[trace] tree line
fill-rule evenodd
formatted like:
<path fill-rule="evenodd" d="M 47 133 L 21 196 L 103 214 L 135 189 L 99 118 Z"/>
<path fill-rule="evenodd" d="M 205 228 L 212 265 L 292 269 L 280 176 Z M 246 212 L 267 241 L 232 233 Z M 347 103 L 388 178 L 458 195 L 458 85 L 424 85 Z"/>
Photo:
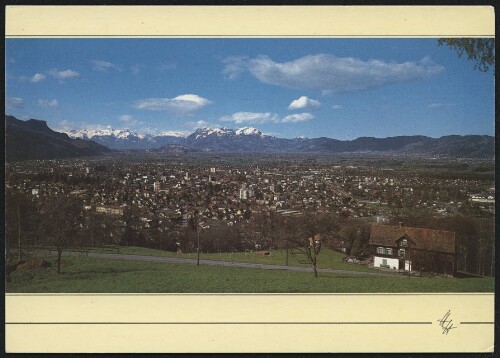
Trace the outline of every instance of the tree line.
<path fill-rule="evenodd" d="M 300 254 L 311 266 L 315 273 L 321 250 L 325 247 L 341 251 L 349 256 L 369 258 L 374 253 L 369 244 L 370 223 L 364 220 L 330 213 L 307 212 L 296 216 L 284 216 L 275 212 L 253 213 L 251 218 L 231 226 L 219 224 L 201 227 L 196 213 L 190 216 L 187 225 L 183 226 L 179 218 L 164 219 L 146 223 L 140 219 L 144 216 L 140 208 L 131 206 L 126 209 L 124 215 L 116 217 L 91 211 L 84 211 L 82 202 L 74 197 L 62 195 L 37 199 L 11 190 L 6 190 L 6 214 L 5 219 L 7 264 L 22 262 L 28 252 L 49 247 L 57 252 L 57 269 L 60 273 L 61 256 L 65 250 L 86 247 L 98 247 L 107 245 L 138 246 L 170 251 L 195 252 L 200 251 L 205 253 L 284 250 Z M 454 231 L 457 243 L 457 270 L 481 275 L 494 276 L 494 221 L 457 215 L 443 218 L 425 217 L 396 217 L 390 224 L 397 225 L 401 222 L 408 226 Z"/>

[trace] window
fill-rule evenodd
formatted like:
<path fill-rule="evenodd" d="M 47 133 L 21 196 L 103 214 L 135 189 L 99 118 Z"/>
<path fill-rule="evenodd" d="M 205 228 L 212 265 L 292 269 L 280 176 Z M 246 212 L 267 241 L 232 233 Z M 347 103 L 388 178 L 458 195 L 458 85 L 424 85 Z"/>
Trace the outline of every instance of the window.
<path fill-rule="evenodd" d="M 403 239 L 400 244 L 400 246 L 405 246 L 405 248 L 408 244 L 408 243 L 407 239 Z"/>
<path fill-rule="evenodd" d="M 388 255 L 392 255 L 392 249 L 390 248 L 386 248 L 385 250 L 385 254 Z"/>
<path fill-rule="evenodd" d="M 404 257 L 405 255 L 405 249 L 400 249 L 398 250 L 398 254 L 400 257 Z"/>
<path fill-rule="evenodd" d="M 380 254 L 384 254 L 384 248 L 382 247 L 378 247 L 377 249 L 377 253 Z"/>

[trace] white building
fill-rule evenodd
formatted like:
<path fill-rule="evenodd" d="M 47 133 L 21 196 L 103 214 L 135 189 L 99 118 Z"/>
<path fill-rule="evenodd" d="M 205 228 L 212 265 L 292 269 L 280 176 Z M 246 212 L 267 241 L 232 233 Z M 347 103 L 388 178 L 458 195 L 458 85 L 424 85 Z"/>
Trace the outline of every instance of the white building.
<path fill-rule="evenodd" d="M 246 185 L 243 185 L 239 192 L 239 196 L 240 200 L 246 200 L 254 196 L 254 190 L 251 188 L 246 187 Z"/>

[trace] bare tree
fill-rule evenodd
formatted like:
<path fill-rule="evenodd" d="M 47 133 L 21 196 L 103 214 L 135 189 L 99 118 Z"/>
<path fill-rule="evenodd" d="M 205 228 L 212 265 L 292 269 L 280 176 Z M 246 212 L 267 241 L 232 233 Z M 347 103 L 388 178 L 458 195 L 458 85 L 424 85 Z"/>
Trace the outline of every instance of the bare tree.
<path fill-rule="evenodd" d="M 200 262 L 200 233 L 201 229 L 200 224 L 200 219 L 199 214 L 197 210 L 196 210 L 192 213 L 194 214 L 189 217 L 188 224 L 190 229 L 194 232 L 196 232 L 196 242 L 197 262 L 197 266 L 199 266 Z"/>
<path fill-rule="evenodd" d="M 313 270 L 314 275 L 317 279 L 318 275 L 317 269 L 318 257 L 326 239 L 338 230 L 338 225 L 332 215 L 324 214 L 307 213 L 299 217 L 290 218 L 287 222 L 289 231 L 290 242 L 294 245 L 294 247 L 306 257 Z"/>
<path fill-rule="evenodd" d="M 297 248 L 300 251 L 305 254 L 309 262 L 312 266 L 314 274 L 316 278 L 318 277 L 317 268 L 317 260 L 323 244 L 323 239 L 320 234 L 316 234 L 314 237 L 310 237 L 306 240 L 303 240 Z"/>
<path fill-rule="evenodd" d="M 7 256 L 5 261 L 15 261 L 19 263 L 25 259 L 25 255 L 30 249 L 36 245 L 36 229 L 38 225 L 38 219 L 36 204 L 24 194 L 7 190 L 5 194 L 5 243 Z M 14 258 L 13 250 L 16 254 Z"/>
<path fill-rule="evenodd" d="M 79 245 L 79 239 L 78 234 L 82 227 L 83 222 L 82 207 L 78 202 L 69 197 L 59 195 L 46 198 L 42 204 L 41 210 L 42 218 L 42 223 L 40 227 L 45 238 L 46 245 L 55 246 L 57 253 L 57 273 L 61 273 L 61 260 L 62 252 L 67 249 Z"/>
<path fill-rule="evenodd" d="M 122 219 L 126 224 L 121 240 L 120 244 L 128 246 L 136 246 L 140 241 L 140 230 L 141 224 L 139 219 L 142 213 L 139 207 L 130 205 L 125 209 Z"/>

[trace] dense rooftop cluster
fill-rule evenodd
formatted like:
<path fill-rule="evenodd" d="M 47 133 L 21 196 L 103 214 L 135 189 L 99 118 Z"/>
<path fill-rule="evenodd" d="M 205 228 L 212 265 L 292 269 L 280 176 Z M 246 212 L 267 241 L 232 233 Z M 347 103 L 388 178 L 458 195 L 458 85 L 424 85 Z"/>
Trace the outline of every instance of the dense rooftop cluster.
<path fill-rule="evenodd" d="M 391 216 L 419 213 L 441 216 L 462 213 L 479 217 L 492 217 L 494 204 L 494 186 L 493 180 L 444 178 L 434 177 L 432 173 L 411 175 L 398 169 L 368 166 L 336 165 L 302 161 L 291 165 L 284 165 L 270 161 L 255 165 L 234 162 L 217 165 L 207 162 L 189 163 L 181 160 L 109 161 L 104 159 L 88 160 L 76 160 L 34 161 L 7 164 L 7 187 L 30 194 L 35 198 L 59 194 L 71 195 L 79 199 L 86 210 L 119 215 L 133 208 L 145 224 L 153 222 L 168 226 L 185 226 L 188 218 L 196 213 L 205 225 L 233 225 L 239 222 L 252 219 L 253 215 L 272 211 L 280 213 L 329 212 L 344 216 L 382 221 Z"/>

